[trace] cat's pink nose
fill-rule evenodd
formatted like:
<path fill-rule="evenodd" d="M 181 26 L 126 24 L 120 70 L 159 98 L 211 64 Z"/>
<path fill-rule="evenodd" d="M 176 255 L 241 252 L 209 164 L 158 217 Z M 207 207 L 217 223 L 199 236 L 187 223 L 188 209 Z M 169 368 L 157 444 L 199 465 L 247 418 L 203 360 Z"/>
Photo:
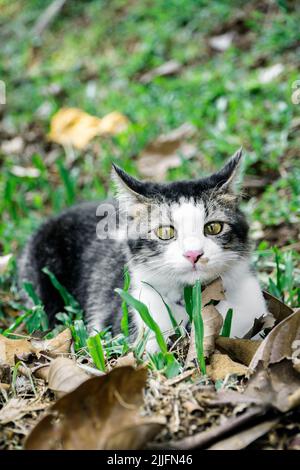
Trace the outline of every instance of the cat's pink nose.
<path fill-rule="evenodd" d="M 185 251 L 184 256 L 194 265 L 195 265 L 199 259 L 203 254 L 203 251 L 197 250 L 191 250 L 186 252 Z"/>

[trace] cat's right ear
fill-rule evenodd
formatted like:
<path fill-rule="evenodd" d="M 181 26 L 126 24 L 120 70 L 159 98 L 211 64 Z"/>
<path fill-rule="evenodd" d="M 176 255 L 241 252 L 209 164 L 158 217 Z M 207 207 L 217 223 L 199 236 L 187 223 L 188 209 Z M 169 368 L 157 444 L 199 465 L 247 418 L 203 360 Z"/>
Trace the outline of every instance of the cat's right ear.
<path fill-rule="evenodd" d="M 145 193 L 145 187 L 144 183 L 131 176 L 128 174 L 118 166 L 112 163 L 112 179 L 116 187 L 117 191 L 117 198 L 123 203 L 131 204 L 139 202 L 140 203 L 145 202 L 146 197 L 144 193 Z"/>

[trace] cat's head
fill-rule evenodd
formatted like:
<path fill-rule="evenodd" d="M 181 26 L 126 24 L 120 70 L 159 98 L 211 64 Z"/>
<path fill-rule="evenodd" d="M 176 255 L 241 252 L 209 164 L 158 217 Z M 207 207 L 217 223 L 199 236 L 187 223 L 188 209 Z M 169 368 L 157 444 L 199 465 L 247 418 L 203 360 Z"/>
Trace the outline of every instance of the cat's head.
<path fill-rule="evenodd" d="M 225 272 L 236 262 L 248 255 L 248 224 L 238 206 L 239 198 L 235 188 L 243 151 L 239 149 L 221 170 L 209 176 L 195 180 L 164 183 L 146 182 L 137 180 L 118 167 L 114 166 L 114 180 L 117 186 L 121 211 L 125 213 L 128 225 L 127 236 L 130 262 L 136 267 L 140 267 L 148 280 L 157 277 L 183 284 L 193 284 L 197 278 L 207 283 Z"/>

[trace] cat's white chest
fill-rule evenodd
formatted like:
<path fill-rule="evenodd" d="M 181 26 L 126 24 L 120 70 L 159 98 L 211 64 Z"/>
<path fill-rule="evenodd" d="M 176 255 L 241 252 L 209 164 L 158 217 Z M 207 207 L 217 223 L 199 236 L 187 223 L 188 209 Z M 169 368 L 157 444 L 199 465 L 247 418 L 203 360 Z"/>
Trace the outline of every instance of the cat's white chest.
<path fill-rule="evenodd" d="M 219 312 L 225 317 L 229 308 L 233 309 L 233 315 L 231 336 L 243 337 L 253 325 L 255 319 L 267 313 L 266 305 L 258 282 L 256 278 L 250 271 L 247 263 L 242 263 L 233 268 L 222 276 L 226 299 L 220 302 L 216 307 Z M 131 292 L 133 296 L 141 301 L 147 306 L 152 317 L 158 324 L 162 332 L 167 336 L 173 333 L 173 326 L 167 309 L 165 304 L 168 304 L 176 320 L 179 325 L 186 326 L 188 319 L 183 300 L 183 288 L 175 285 L 166 286 L 163 282 L 157 283 L 154 289 L 150 286 L 138 280 L 133 285 Z M 157 343 L 152 339 L 148 344 L 147 349 L 151 352 L 157 350 Z M 135 319 L 140 329 L 145 327 L 138 313 L 135 311 Z"/>

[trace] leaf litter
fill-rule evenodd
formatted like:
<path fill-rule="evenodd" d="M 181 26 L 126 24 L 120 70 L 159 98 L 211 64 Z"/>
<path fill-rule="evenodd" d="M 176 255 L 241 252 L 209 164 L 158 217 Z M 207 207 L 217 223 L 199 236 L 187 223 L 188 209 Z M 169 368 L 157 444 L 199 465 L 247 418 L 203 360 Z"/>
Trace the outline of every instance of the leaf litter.
<path fill-rule="evenodd" d="M 158 371 L 141 368 L 132 352 L 111 361 L 105 374 L 85 363 L 72 352 L 72 344 L 68 328 L 51 340 L 33 338 L 11 339 L 0 336 L 0 383 L 6 386 L 0 389 L 1 404 L 0 417 L 0 448 L 22 448 L 26 437 L 25 448 L 135 449 L 147 447 L 184 449 L 197 448 L 224 449 L 240 449 L 250 446 L 261 448 L 297 448 L 300 394 L 299 356 L 300 310 L 288 312 L 277 298 L 272 312 L 278 323 L 263 340 L 236 339 L 219 336 L 220 324 L 212 335 L 214 346 L 207 354 L 207 375 L 200 375 L 195 359 L 188 362 L 180 374 L 169 380 Z M 211 306 L 210 301 L 223 299 L 224 295 L 221 283 L 217 282 L 202 292 L 203 309 Z M 177 354 L 185 359 L 188 352 L 187 338 L 177 346 Z M 289 432 L 284 434 L 285 422 L 289 422 Z"/>

